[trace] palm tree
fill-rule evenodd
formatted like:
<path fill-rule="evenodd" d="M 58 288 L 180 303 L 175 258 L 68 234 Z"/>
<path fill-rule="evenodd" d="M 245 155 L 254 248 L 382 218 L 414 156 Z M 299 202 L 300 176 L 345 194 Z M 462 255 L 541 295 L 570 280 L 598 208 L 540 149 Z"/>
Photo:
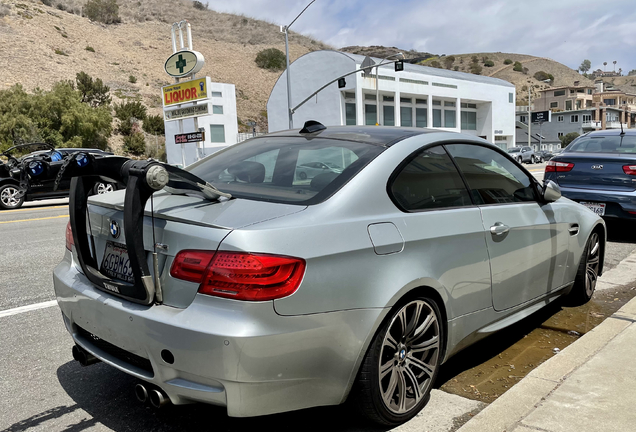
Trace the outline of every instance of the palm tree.
<path fill-rule="evenodd" d="M 617 62 L 616 60 L 613 61 L 614 67 L 614 73 L 616 71 L 615 67 Z"/>
<path fill-rule="evenodd" d="M 604 68 L 604 73 L 605 71 L 605 67 L 607 64 L 607 62 L 603 62 Z"/>

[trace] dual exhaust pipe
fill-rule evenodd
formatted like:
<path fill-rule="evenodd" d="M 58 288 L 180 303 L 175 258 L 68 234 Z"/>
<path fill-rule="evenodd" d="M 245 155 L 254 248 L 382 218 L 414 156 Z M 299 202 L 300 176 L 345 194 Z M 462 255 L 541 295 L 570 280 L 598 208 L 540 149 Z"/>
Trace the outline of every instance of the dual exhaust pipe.
<path fill-rule="evenodd" d="M 157 409 L 161 408 L 170 403 L 170 399 L 165 392 L 158 388 L 148 388 L 143 384 L 137 384 L 135 387 L 135 395 L 138 400 L 143 403 L 149 402 L 151 406 Z M 74 360 L 78 361 L 82 367 L 92 365 L 101 361 L 96 357 L 78 345 L 72 347 L 72 353 Z"/>
<path fill-rule="evenodd" d="M 143 403 L 149 402 L 152 407 L 159 409 L 166 405 L 170 403 L 169 397 L 160 389 L 149 389 L 143 384 L 137 384 L 135 387 L 135 394 L 138 400 Z"/>

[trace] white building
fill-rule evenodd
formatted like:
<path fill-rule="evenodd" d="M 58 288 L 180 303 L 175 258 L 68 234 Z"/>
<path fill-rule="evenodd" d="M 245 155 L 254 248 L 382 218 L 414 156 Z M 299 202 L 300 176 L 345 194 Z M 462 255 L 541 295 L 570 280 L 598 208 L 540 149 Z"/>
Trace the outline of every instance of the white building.
<path fill-rule="evenodd" d="M 185 103 L 166 105 L 165 94 L 164 95 L 164 114 L 166 138 L 166 152 L 168 163 L 182 165 L 182 144 L 175 144 L 175 134 L 192 133 L 202 129 L 205 133 L 205 139 L 199 155 L 196 143 L 184 144 L 185 152 L 185 166 L 190 165 L 200 158 L 213 153 L 221 149 L 237 142 L 238 130 L 235 89 L 233 84 L 211 82 L 210 77 L 205 77 L 204 98 Z M 192 108 L 196 105 L 202 114 L 197 117 L 197 126 L 192 116 Z"/>
<path fill-rule="evenodd" d="M 465 133 L 482 137 L 504 148 L 515 146 L 515 86 L 500 79 L 404 63 L 404 71 L 395 72 L 392 63 L 379 68 L 379 124 L 384 126 L 429 127 Z M 327 125 L 376 125 L 376 67 L 366 73 L 360 72 L 346 77 L 346 86 L 340 89 L 336 83 L 329 86 L 298 109 L 293 116 L 295 129 L 301 127 L 306 120 L 315 120 Z M 292 108 L 328 82 L 360 68 L 365 56 L 326 50 L 310 52 L 290 64 L 291 80 Z M 267 105 L 269 132 L 289 129 L 287 105 L 286 70 L 279 78 L 272 91 Z M 376 64 L 383 60 L 374 58 Z"/>

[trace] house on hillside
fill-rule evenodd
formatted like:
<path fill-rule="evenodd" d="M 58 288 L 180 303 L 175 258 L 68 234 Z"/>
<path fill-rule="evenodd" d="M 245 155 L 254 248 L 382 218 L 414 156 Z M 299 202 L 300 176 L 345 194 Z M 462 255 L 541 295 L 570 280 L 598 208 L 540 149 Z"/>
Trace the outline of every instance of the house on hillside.
<path fill-rule="evenodd" d="M 569 111 L 593 107 L 593 94 L 596 88 L 592 85 L 586 86 L 587 85 L 580 86 L 576 85 L 574 86 L 566 86 L 551 88 L 539 91 L 540 97 L 534 101 L 535 105 L 535 110 L 539 111 L 552 110 L 562 110 Z"/>
<path fill-rule="evenodd" d="M 331 84 L 296 110 L 293 116 L 294 127 L 299 128 L 308 120 L 316 120 L 327 126 L 338 125 L 374 125 L 428 128 L 460 132 L 482 137 L 504 148 L 513 147 L 515 140 L 515 88 L 513 84 L 499 79 L 405 63 L 403 71 L 395 72 L 393 62 L 385 66 L 377 67 L 346 76 L 344 86 L 340 88 L 337 83 Z M 290 65 L 292 108 L 329 82 L 348 73 L 361 69 L 365 56 L 335 51 L 313 51 L 299 58 Z M 289 128 L 286 71 L 281 74 L 270 95 L 267 105 L 268 120 L 270 132 Z M 376 65 L 384 60 L 376 58 L 369 58 Z"/>

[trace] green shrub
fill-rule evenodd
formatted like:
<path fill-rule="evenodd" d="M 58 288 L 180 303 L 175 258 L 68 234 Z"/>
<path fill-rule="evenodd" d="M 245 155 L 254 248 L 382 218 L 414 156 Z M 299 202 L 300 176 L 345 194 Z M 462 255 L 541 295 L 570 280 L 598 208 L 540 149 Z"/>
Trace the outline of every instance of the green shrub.
<path fill-rule="evenodd" d="M 124 121 L 134 118 L 140 120 L 145 120 L 147 108 L 139 101 L 131 101 L 129 102 L 123 102 L 120 104 L 114 104 L 115 115 L 119 120 Z"/>
<path fill-rule="evenodd" d="M 482 71 L 482 67 L 478 64 L 476 63 L 472 63 L 470 67 L 470 73 L 478 75 L 480 75 Z"/>
<path fill-rule="evenodd" d="M 84 72 L 76 73 L 76 81 L 77 89 L 80 93 L 82 98 L 82 102 L 86 103 L 94 107 L 101 106 L 108 106 L 111 102 L 111 98 L 109 93 L 110 89 L 109 87 L 103 84 L 102 80 L 98 78 L 93 81 L 93 78 Z"/>
<path fill-rule="evenodd" d="M 474 63 L 478 63 L 479 60 L 477 56 L 475 55 L 474 54 L 471 58 L 471 61 Z"/>
<path fill-rule="evenodd" d="M 131 83 L 136 83 L 137 81 L 136 77 L 132 75 L 130 75 L 128 81 Z"/>
<path fill-rule="evenodd" d="M 133 134 L 134 121 L 131 119 L 127 119 L 125 120 L 121 120 L 118 125 L 117 132 L 125 136 L 129 136 Z"/>
<path fill-rule="evenodd" d="M 165 127 L 163 117 L 159 115 L 151 115 L 147 116 L 143 123 L 143 130 L 149 134 L 160 135 L 165 135 Z"/>
<path fill-rule="evenodd" d="M 133 155 L 138 156 L 144 155 L 146 151 L 145 138 L 142 133 L 135 133 L 124 137 L 124 150 L 129 153 Z"/>
<path fill-rule="evenodd" d="M 207 5 L 199 1 L 195 1 L 197 0 L 193 1 L 193 5 L 195 9 L 203 10 L 207 10 Z"/>
<path fill-rule="evenodd" d="M 285 69 L 286 65 L 286 59 L 285 54 L 281 51 L 275 48 L 270 48 L 260 51 L 257 55 L 255 61 L 257 65 L 261 68 L 273 71 L 277 71 Z"/>
<path fill-rule="evenodd" d="M 523 66 L 519 61 L 515 61 L 517 62 L 514 62 L 513 70 L 518 72 L 522 72 L 523 70 Z"/>
<path fill-rule="evenodd" d="M 50 0 L 41 0 L 41 3 L 47 6 L 52 6 L 52 1 Z"/>
<path fill-rule="evenodd" d="M 504 62 L 505 65 L 509 65 L 513 63 L 514 62 L 510 59 L 505 59 Z"/>
<path fill-rule="evenodd" d="M 121 20 L 118 14 L 119 10 L 119 7 L 116 0 L 88 0 L 83 9 L 83 14 L 91 20 L 107 24 L 113 24 L 120 23 Z"/>
<path fill-rule="evenodd" d="M 458 67 L 457 65 L 453 67 L 453 69 L 454 71 L 458 71 L 459 69 L 459 65 Z"/>
<path fill-rule="evenodd" d="M 561 147 L 564 148 L 568 146 L 573 140 L 579 136 L 579 133 L 575 132 L 571 132 L 558 138 L 561 140 Z"/>
<path fill-rule="evenodd" d="M 59 55 L 68 56 L 68 54 L 63 51 L 64 50 L 58 49 L 56 48 L 54 52 L 55 52 L 55 54 Z"/>
<path fill-rule="evenodd" d="M 487 60 L 484 62 L 484 66 L 489 67 L 493 67 L 495 65 L 493 61 L 491 60 Z"/>
<path fill-rule="evenodd" d="M 540 80 L 538 81 L 552 80 L 555 78 L 550 74 L 547 73 L 543 71 L 538 71 L 533 75 L 535 79 Z"/>
<path fill-rule="evenodd" d="M 88 46 L 84 49 L 87 51 L 91 52 L 95 52 L 94 48 L 90 46 Z"/>
<path fill-rule="evenodd" d="M 442 66 L 439 61 L 435 60 L 428 63 L 428 66 L 436 68 L 442 68 Z"/>

